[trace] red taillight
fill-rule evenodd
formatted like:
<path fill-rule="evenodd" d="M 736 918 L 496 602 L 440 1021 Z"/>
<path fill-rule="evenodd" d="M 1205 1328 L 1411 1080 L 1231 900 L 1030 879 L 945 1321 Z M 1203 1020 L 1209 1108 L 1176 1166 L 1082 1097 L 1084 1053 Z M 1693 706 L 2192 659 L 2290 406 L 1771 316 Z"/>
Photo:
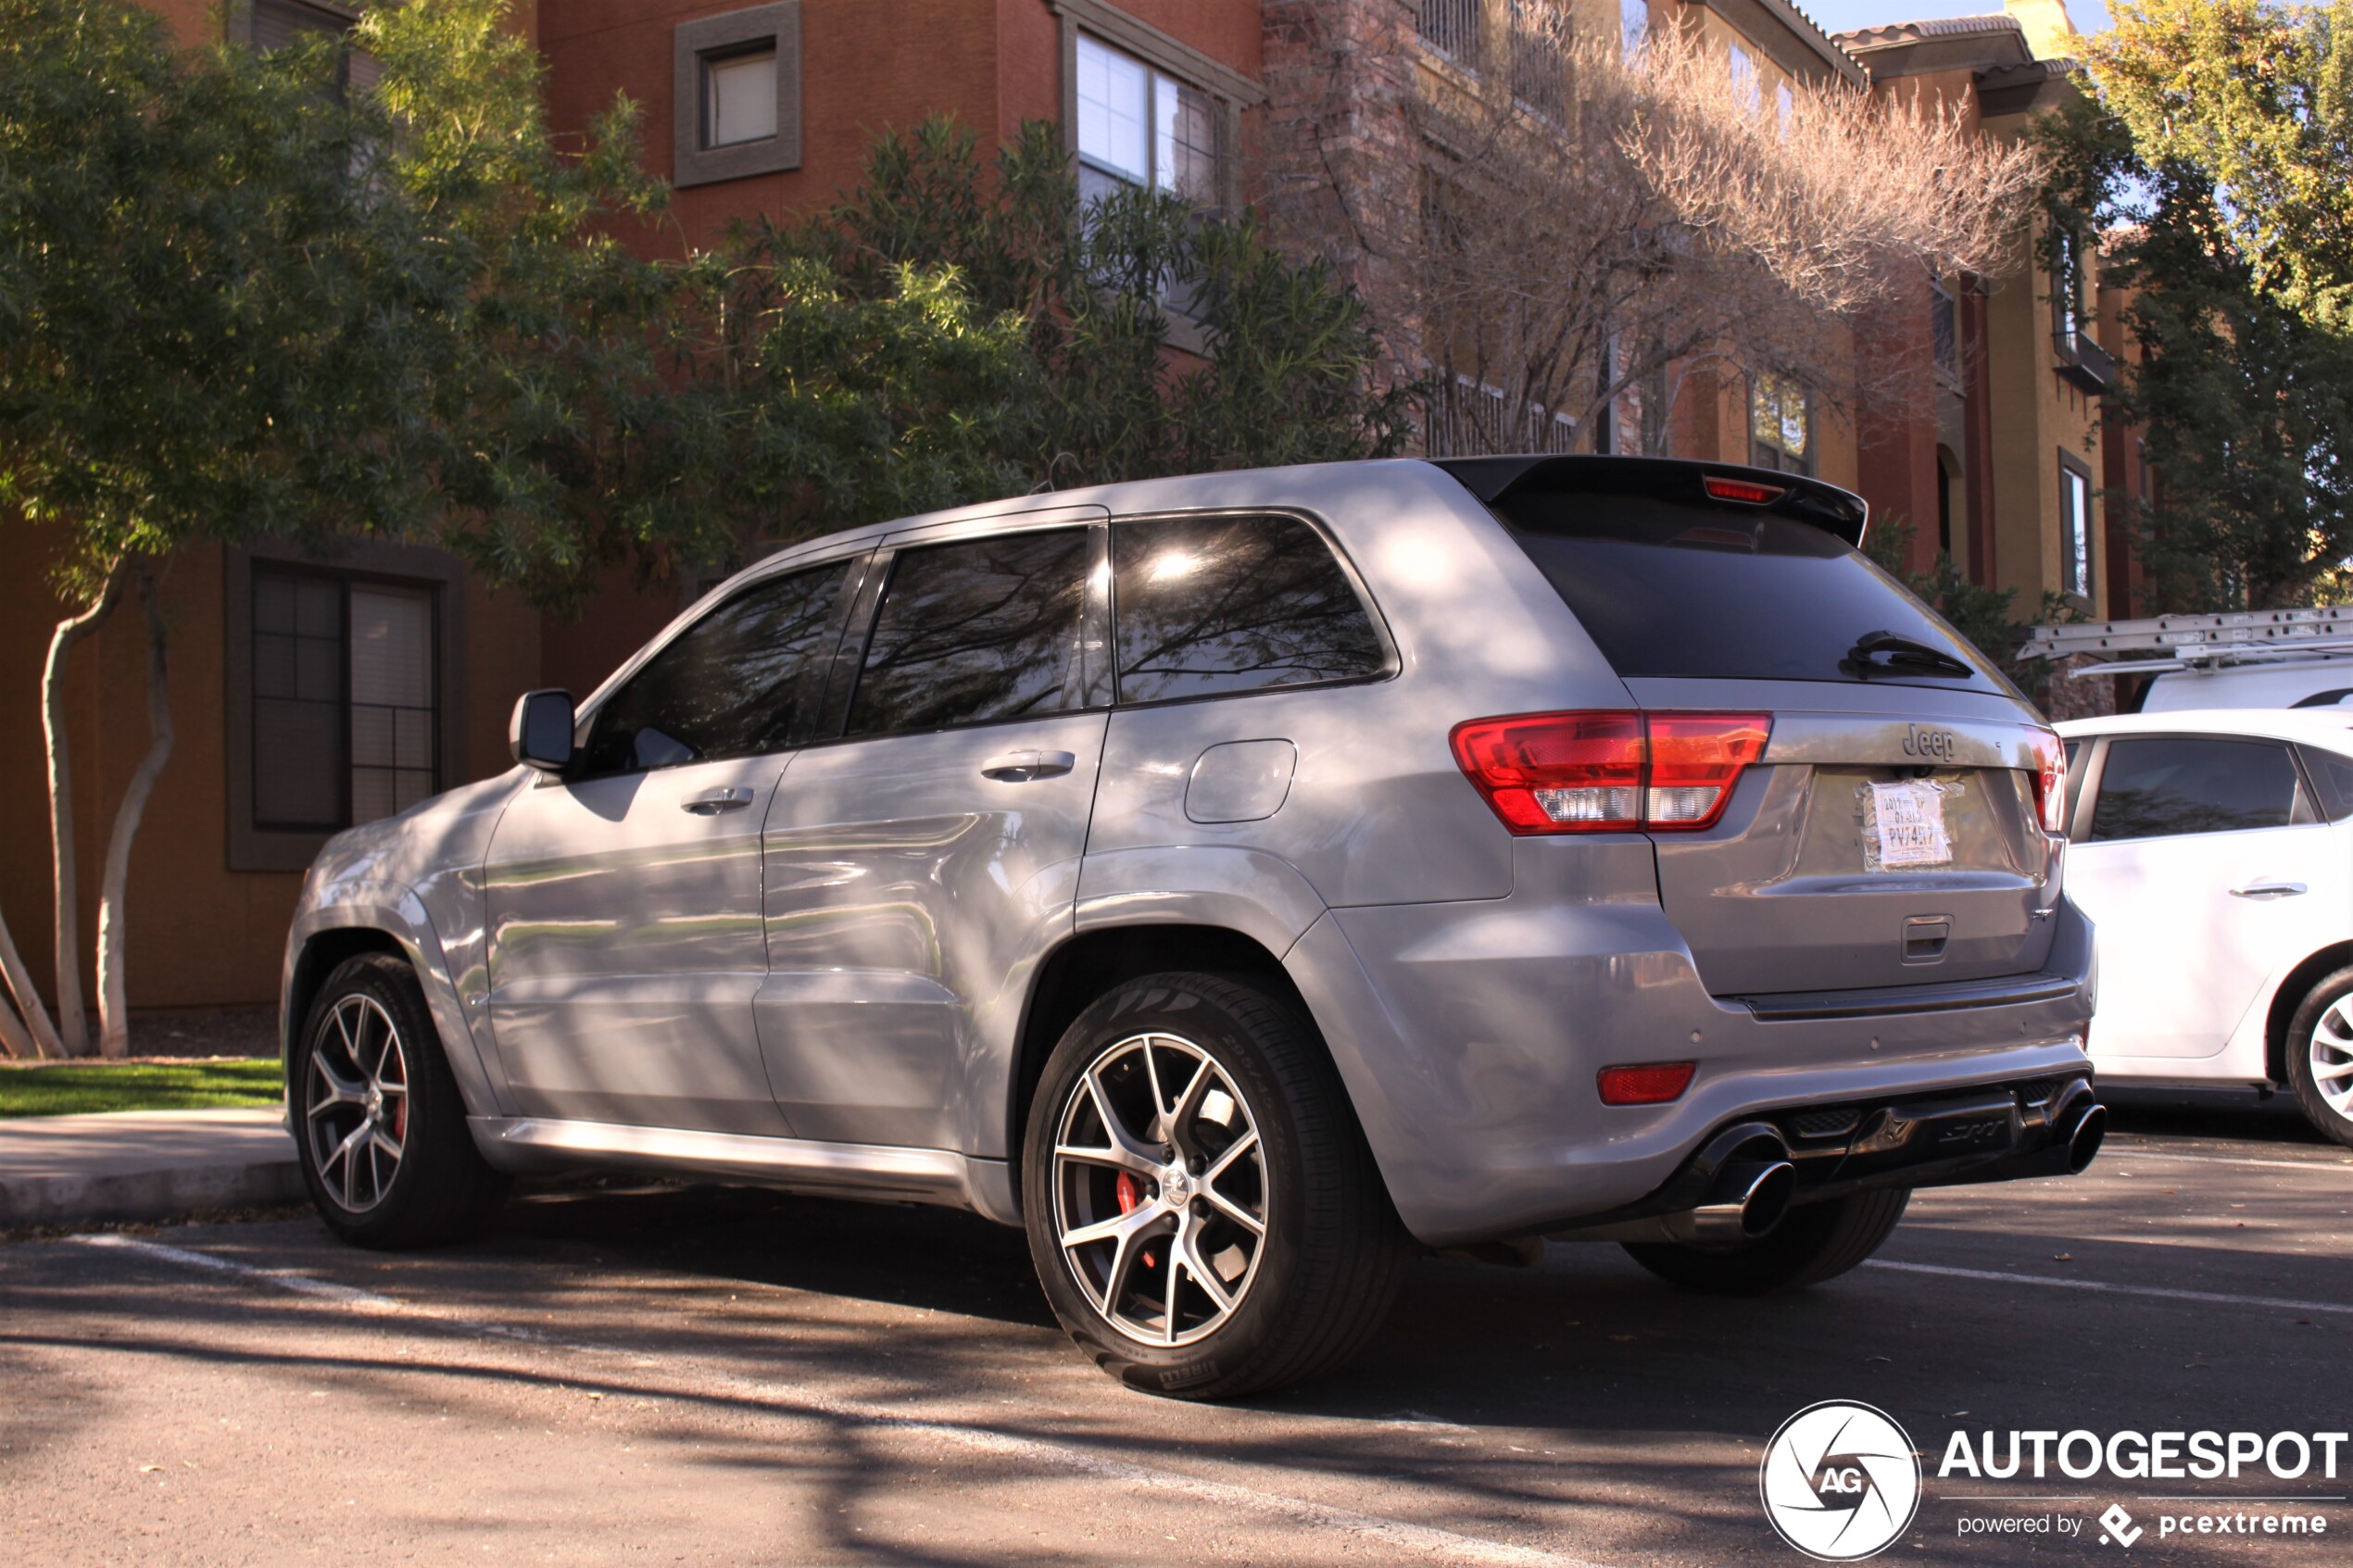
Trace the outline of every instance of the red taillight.
<path fill-rule="evenodd" d="M 1648 725 L 1650 769 L 1644 815 L 1653 828 L 1697 828 L 1711 824 L 1718 818 L 1743 769 L 1762 756 L 1770 732 L 1770 719 L 1760 715 L 1664 713 L 1650 716 Z"/>
<path fill-rule="evenodd" d="M 1752 481 L 1722 477 L 1708 477 L 1704 480 L 1705 491 L 1711 498 L 1752 504 L 1768 504 L 1786 494 L 1785 488 Z"/>
<path fill-rule="evenodd" d="M 1695 1063 L 1679 1062 L 1608 1067 L 1600 1070 L 1597 1078 L 1600 1098 L 1604 1104 L 1616 1106 L 1669 1103 L 1681 1096 L 1694 1076 Z"/>
<path fill-rule="evenodd" d="M 1642 716 L 1633 712 L 1580 712 L 1532 715 L 1471 721 L 1456 727 L 1451 738 L 1459 764 L 1514 834 L 1627 830 L 1639 827 L 1644 754 Z"/>
<path fill-rule="evenodd" d="M 2035 765 L 2032 777 L 2034 794 L 2042 826 L 2045 832 L 2056 834 L 2065 831 L 2067 765 L 2064 743 L 2053 731 L 2037 731 L 2032 738 Z"/>
<path fill-rule="evenodd" d="M 1453 748 L 1464 771 L 1515 835 L 1606 831 L 1703 829 L 1717 822 L 1743 767 L 1761 758 L 1770 733 L 1770 719 L 1763 715 L 1602 711 L 1525 715 L 1469 721 L 1453 732 Z"/>

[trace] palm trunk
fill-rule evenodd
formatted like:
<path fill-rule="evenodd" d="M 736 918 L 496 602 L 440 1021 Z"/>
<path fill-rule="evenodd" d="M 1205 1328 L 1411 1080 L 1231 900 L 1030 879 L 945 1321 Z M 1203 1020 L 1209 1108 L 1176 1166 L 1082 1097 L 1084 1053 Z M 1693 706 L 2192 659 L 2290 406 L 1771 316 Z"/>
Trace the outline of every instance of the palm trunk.
<path fill-rule="evenodd" d="M 77 877 L 71 804 L 69 746 L 63 688 L 68 659 L 74 646 L 101 626 L 118 602 L 128 573 L 128 561 L 119 561 L 109 570 L 96 599 L 83 611 L 57 622 L 43 675 L 43 715 L 48 770 L 51 836 L 53 843 L 57 1030 L 67 1055 L 86 1055 L 90 1043 L 81 985 Z"/>
<path fill-rule="evenodd" d="M 99 1052 L 104 1058 L 116 1059 L 128 1055 L 125 899 L 131 849 L 152 790 L 170 754 L 174 739 L 169 706 L 167 636 L 157 580 L 150 562 L 142 558 L 136 572 L 148 638 L 148 714 L 152 737 L 150 747 L 132 777 L 116 814 L 103 870 L 97 926 L 100 1022 Z"/>

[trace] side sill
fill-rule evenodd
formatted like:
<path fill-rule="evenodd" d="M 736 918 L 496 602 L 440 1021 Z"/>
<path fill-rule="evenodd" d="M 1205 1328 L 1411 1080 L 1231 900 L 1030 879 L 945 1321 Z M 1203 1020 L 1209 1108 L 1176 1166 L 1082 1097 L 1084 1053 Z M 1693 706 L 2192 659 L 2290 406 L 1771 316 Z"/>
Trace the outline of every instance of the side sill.
<path fill-rule="evenodd" d="M 1021 1223 L 1006 1163 L 940 1149 L 848 1144 L 544 1118 L 469 1118 L 470 1126 L 485 1160 L 501 1170 L 519 1173 L 589 1165 L 716 1176 L 790 1191 L 880 1201 L 916 1202 L 966 1209 L 1004 1224 Z"/>
<path fill-rule="evenodd" d="M 1736 996 L 1719 999 L 1747 1009 L 1761 1022 L 1780 1022 L 1912 1014 L 2035 1004 L 2065 999 L 2082 991 L 2085 977 L 2042 973 L 1944 985 Z"/>

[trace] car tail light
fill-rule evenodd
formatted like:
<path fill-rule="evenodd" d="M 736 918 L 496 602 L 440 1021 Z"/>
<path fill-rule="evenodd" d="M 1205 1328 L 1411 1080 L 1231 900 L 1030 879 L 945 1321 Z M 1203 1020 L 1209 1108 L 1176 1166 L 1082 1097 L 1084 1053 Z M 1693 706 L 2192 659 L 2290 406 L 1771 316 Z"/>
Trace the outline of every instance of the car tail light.
<path fill-rule="evenodd" d="M 1605 711 L 1541 714 L 1474 721 L 1457 726 L 1451 738 L 1459 764 L 1514 834 L 1631 830 L 1640 826 L 1644 749 L 1641 714 Z"/>
<path fill-rule="evenodd" d="M 1599 1071 L 1597 1078 L 1600 1098 L 1605 1105 L 1618 1106 L 1668 1103 L 1681 1097 L 1695 1074 L 1695 1063 L 1677 1062 L 1606 1067 Z"/>
<path fill-rule="evenodd" d="M 1721 477 L 1708 477 L 1704 480 L 1705 492 L 1713 499 L 1761 505 L 1777 499 L 1787 493 L 1785 488 L 1748 480 Z"/>
<path fill-rule="evenodd" d="M 1645 815 L 1650 825 L 1658 828 L 1698 828 L 1712 824 L 1719 816 L 1743 769 L 1762 756 L 1770 732 L 1770 719 L 1761 715 L 1661 713 L 1648 719 L 1650 776 L 1647 784 Z"/>
<path fill-rule="evenodd" d="M 2034 796 L 2042 827 L 2045 832 L 2055 834 L 2065 831 L 2067 767 L 2064 745 L 2056 733 L 2045 730 L 2035 732 L 2032 741 L 2035 765 L 2032 775 Z"/>
<path fill-rule="evenodd" d="M 1719 818 L 1743 769 L 1761 757 L 1771 730 L 1768 715 L 1588 711 L 1526 715 L 1474 721 L 1456 727 L 1451 738 L 1456 759 L 1466 775 L 1514 834 L 1641 830 L 1689 831 L 1709 827 Z"/>

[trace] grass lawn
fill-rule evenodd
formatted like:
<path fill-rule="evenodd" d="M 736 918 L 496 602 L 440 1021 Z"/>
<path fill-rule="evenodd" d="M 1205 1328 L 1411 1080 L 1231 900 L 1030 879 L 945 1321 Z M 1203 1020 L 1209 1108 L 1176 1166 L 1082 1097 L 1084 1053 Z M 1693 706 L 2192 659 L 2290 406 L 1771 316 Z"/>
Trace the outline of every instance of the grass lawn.
<path fill-rule="evenodd" d="M 275 1058 L 253 1059 L 52 1063 L 0 1063 L 0 1119 L 126 1110 L 267 1106 L 279 1102 L 282 1084 L 280 1066 Z"/>

